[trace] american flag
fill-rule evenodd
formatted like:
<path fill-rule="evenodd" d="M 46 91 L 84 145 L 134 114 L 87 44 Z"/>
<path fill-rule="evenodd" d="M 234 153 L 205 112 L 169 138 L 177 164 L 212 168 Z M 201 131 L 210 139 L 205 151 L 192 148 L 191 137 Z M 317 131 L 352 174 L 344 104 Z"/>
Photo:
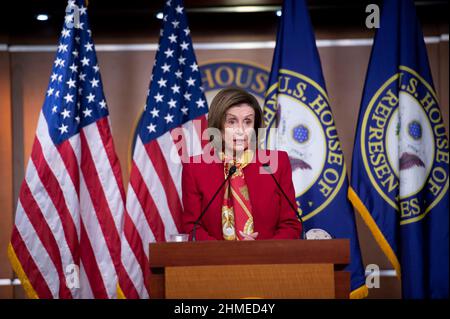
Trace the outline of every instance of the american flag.
<path fill-rule="evenodd" d="M 117 296 L 118 275 L 124 270 L 120 258 L 120 243 L 123 223 L 125 194 L 118 159 L 116 155 L 110 129 L 108 108 L 103 92 L 100 74 L 84 1 L 70 1 L 59 43 L 44 103 L 40 114 L 31 155 L 19 196 L 12 236 L 8 251 L 10 260 L 29 297 L 36 298 L 113 298 Z"/>
<path fill-rule="evenodd" d="M 148 243 L 158 241 L 167 241 L 170 235 L 181 232 L 180 215 L 182 211 L 181 184 L 182 160 L 190 156 L 200 154 L 205 141 L 202 142 L 201 134 L 207 125 L 205 115 L 208 111 L 207 102 L 201 86 L 201 76 L 192 45 L 186 14 L 181 0 L 166 1 L 163 16 L 163 26 L 160 32 L 160 38 L 145 108 L 139 123 L 127 196 L 127 210 L 124 223 L 124 238 L 122 242 L 122 259 L 128 275 L 132 282 L 131 286 L 120 285 L 126 298 L 148 298 L 147 282 L 149 273 L 148 256 Z"/>

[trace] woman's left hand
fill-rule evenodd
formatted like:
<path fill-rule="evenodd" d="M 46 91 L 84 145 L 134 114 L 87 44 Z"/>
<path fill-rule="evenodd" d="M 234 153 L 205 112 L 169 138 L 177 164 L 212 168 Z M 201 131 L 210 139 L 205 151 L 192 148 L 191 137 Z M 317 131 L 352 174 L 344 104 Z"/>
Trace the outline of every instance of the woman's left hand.
<path fill-rule="evenodd" d="M 240 234 L 243 238 L 243 240 L 255 240 L 257 237 L 259 233 L 257 232 L 255 232 L 251 234 L 246 234 L 241 231 L 239 231 Z"/>

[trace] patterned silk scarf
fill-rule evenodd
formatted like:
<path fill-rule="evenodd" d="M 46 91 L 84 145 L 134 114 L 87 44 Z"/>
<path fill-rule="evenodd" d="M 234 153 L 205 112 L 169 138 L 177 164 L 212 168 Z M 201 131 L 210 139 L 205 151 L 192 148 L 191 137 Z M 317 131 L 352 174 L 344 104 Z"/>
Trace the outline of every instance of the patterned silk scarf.
<path fill-rule="evenodd" d="M 221 154 L 221 158 L 224 163 L 224 173 L 225 179 L 228 174 L 229 169 L 234 165 L 237 167 L 236 171 L 230 179 L 225 190 L 222 207 L 222 226 L 223 236 L 225 240 L 241 240 L 243 239 L 239 232 L 240 231 L 246 234 L 251 234 L 254 232 L 254 228 L 251 203 L 250 202 L 248 188 L 245 179 L 243 169 L 252 159 L 253 155 L 253 151 L 245 151 L 241 159 L 237 161 L 233 159 L 227 160 L 222 152 Z"/>

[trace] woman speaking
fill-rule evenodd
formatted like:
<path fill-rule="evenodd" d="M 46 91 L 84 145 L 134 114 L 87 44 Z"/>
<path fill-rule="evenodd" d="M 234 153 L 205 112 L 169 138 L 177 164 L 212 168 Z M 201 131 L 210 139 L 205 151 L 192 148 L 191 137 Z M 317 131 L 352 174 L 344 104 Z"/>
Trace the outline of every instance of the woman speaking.
<path fill-rule="evenodd" d="M 212 101 L 208 116 L 209 131 L 213 137 L 210 144 L 213 154 L 204 154 L 189 158 L 188 163 L 183 163 L 182 182 L 182 196 L 184 211 L 182 216 L 183 230 L 196 240 L 239 240 L 272 239 L 299 239 L 302 226 L 293 208 L 297 208 L 296 204 L 290 163 L 286 152 L 257 150 L 258 130 L 262 125 L 262 114 L 261 109 L 255 97 L 243 90 L 235 88 L 228 88 L 220 91 Z"/>

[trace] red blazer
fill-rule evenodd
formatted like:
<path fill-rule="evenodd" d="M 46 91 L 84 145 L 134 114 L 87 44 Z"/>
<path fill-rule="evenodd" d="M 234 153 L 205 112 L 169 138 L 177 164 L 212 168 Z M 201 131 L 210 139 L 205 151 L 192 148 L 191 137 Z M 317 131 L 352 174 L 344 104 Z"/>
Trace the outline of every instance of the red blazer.
<path fill-rule="evenodd" d="M 254 222 L 254 231 L 259 233 L 257 239 L 299 239 L 302 227 L 295 214 L 272 178 L 269 174 L 260 174 L 259 169 L 264 169 L 260 160 L 264 159 L 259 152 L 267 152 L 272 157 L 278 155 L 278 169 L 272 169 L 275 177 L 292 203 L 296 206 L 295 193 L 292 178 L 291 166 L 286 151 L 265 151 L 259 150 L 256 154 L 256 161 L 250 163 L 243 169 L 251 203 Z M 205 163 L 200 156 L 190 158 L 190 163 L 183 163 L 182 182 L 182 197 L 184 209 L 182 216 L 183 231 L 192 237 L 191 233 L 195 222 L 224 180 L 224 163 Z M 226 184 L 215 198 L 197 226 L 196 235 L 196 240 L 223 240 L 222 230 L 221 209 Z"/>

